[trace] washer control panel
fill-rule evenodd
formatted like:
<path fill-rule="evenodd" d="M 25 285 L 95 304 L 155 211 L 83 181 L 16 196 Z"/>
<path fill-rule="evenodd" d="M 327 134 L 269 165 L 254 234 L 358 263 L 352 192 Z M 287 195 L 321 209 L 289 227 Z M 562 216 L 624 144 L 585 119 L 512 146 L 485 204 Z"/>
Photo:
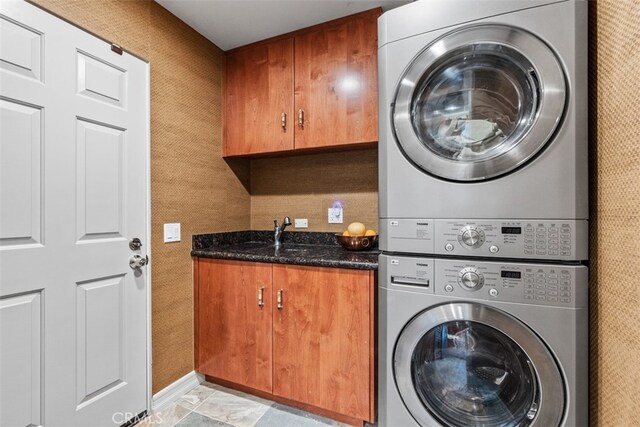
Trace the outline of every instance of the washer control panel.
<path fill-rule="evenodd" d="M 468 299 L 475 299 L 565 307 L 586 307 L 588 303 L 588 267 L 580 265 L 562 265 L 531 263 L 510 263 L 502 262 L 425 258 L 387 255 L 383 254 L 379 257 L 381 270 L 386 276 L 386 283 L 380 285 L 387 287 L 397 287 L 439 295 Z"/>
<path fill-rule="evenodd" d="M 512 221 L 490 220 L 436 220 L 434 234 L 435 254 L 467 255 L 491 257 L 537 259 L 576 260 L 588 259 L 587 221 Z"/>

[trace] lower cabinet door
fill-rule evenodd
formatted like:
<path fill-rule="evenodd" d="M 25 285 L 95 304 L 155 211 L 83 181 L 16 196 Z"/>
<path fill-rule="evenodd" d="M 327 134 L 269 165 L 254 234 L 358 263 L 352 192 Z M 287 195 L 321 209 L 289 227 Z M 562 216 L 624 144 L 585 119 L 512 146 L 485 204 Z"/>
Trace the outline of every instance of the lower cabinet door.
<path fill-rule="evenodd" d="M 272 298 L 272 271 L 271 264 L 219 260 L 199 258 L 196 270 L 197 279 L 196 370 L 210 376 L 245 385 L 255 389 L 272 392 L 272 313 L 274 304 Z"/>
<path fill-rule="evenodd" d="M 374 379 L 373 332 L 373 298 L 371 273 L 367 271 L 283 265 L 273 265 L 273 276 L 275 308 L 273 322 L 273 394 L 362 420 L 373 420 L 373 383 Z"/>

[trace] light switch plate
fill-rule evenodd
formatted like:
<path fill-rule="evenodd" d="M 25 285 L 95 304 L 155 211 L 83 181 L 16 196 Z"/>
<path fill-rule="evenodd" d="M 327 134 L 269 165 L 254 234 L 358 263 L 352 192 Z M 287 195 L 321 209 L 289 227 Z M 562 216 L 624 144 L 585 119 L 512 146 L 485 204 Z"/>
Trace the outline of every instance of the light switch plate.
<path fill-rule="evenodd" d="M 341 208 L 328 208 L 328 223 L 333 224 L 339 224 L 343 223 L 343 208 L 339 207 Z"/>
<path fill-rule="evenodd" d="M 176 242 L 181 240 L 181 223 L 168 223 L 164 225 L 164 242 L 167 243 L 172 242 Z"/>
<path fill-rule="evenodd" d="M 295 228 L 308 228 L 308 219 L 306 218 L 302 218 L 304 219 L 295 219 L 294 222 Z"/>

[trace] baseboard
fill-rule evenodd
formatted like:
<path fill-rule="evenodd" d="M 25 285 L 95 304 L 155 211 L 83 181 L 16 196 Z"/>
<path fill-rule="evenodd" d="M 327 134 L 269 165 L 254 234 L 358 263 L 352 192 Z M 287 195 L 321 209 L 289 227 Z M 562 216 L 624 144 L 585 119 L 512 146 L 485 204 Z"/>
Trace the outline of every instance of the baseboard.
<path fill-rule="evenodd" d="M 192 371 L 160 391 L 153 395 L 152 403 L 154 412 L 160 410 L 174 402 L 182 396 L 196 387 L 204 381 L 204 376 L 194 371 Z"/>

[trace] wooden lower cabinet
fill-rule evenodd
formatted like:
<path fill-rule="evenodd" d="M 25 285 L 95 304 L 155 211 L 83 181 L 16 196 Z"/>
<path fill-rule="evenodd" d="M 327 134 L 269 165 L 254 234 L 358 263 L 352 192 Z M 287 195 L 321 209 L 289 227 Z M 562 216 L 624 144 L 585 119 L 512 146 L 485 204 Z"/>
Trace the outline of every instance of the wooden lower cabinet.
<path fill-rule="evenodd" d="M 270 394 L 273 398 L 290 404 L 298 402 L 305 409 L 331 416 L 342 416 L 350 420 L 375 421 L 375 322 L 375 274 L 371 271 L 286 265 L 276 265 L 231 261 L 196 259 L 196 370 L 209 376 Z M 256 312 L 251 303 L 256 306 L 257 291 L 265 287 L 264 307 Z"/>
<path fill-rule="evenodd" d="M 200 258 L 197 262 L 196 288 L 197 308 L 196 316 L 195 361 L 196 369 L 205 374 L 267 392 L 272 392 L 272 270 L 270 264 L 207 259 Z M 261 308 L 258 301 L 260 289 L 265 303 Z"/>

